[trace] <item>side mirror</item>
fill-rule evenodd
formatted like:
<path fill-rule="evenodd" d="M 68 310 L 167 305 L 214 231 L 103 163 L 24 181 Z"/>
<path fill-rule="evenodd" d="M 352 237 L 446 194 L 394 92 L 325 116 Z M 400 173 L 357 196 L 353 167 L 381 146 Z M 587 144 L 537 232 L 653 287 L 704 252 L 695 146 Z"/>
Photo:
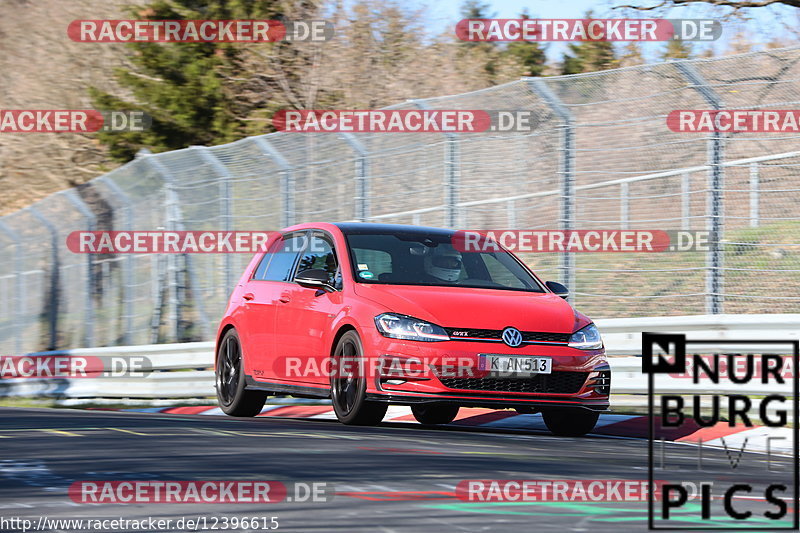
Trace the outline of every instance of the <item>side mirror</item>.
<path fill-rule="evenodd" d="M 298 273 L 295 277 L 294 281 L 303 287 L 328 291 L 332 291 L 335 289 L 328 283 L 328 272 L 322 269 L 308 269 Z"/>
<path fill-rule="evenodd" d="M 551 281 L 547 281 L 545 284 L 553 293 L 562 298 L 565 299 L 569 296 L 569 290 L 563 285 L 557 282 Z"/>

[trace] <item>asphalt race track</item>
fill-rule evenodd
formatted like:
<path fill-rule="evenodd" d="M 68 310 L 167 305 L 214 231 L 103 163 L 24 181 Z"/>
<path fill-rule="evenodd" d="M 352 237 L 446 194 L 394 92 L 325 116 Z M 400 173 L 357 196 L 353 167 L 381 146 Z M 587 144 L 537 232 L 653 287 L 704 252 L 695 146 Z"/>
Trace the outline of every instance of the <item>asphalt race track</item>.
<path fill-rule="evenodd" d="M 647 441 L 609 437 L 557 438 L 543 432 L 534 434 L 483 428 L 428 428 L 389 423 L 369 428 L 344 426 L 335 421 L 279 418 L 234 419 L 228 417 L 56 409 L 1 408 L 0 439 L 3 455 L 0 465 L 0 510 L 1 517 L 60 518 L 94 518 L 277 517 L 280 531 L 438 532 L 443 531 L 645 531 L 647 527 L 647 502 L 486 503 L 461 501 L 454 496 L 455 484 L 464 479 L 647 479 Z M 77 504 L 68 497 L 67 488 L 75 481 L 128 480 L 265 480 L 333 483 L 337 495 L 330 501 L 321 503 L 227 504 Z M 683 454 L 672 462 L 691 471 L 693 457 L 686 445 L 667 444 L 666 452 Z M 743 461 L 737 476 L 758 478 L 765 459 L 760 456 Z M 724 450 L 704 450 L 706 462 L 729 461 Z M 695 521 L 697 506 L 687 510 L 686 521 Z"/>

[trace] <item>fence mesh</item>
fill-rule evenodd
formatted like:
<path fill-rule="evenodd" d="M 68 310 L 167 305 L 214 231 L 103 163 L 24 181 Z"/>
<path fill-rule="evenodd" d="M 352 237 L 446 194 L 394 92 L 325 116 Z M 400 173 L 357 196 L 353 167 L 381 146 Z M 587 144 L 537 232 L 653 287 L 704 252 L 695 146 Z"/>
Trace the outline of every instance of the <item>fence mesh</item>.
<path fill-rule="evenodd" d="M 402 103 L 392 109 L 468 109 L 533 111 L 538 126 L 531 132 L 306 134 L 274 133 L 213 147 L 196 147 L 155 155 L 147 154 L 72 191 L 63 191 L 0 219 L 0 354 L 92 345 L 137 344 L 211 339 L 231 289 L 249 258 L 241 254 L 157 255 L 77 255 L 66 249 L 66 234 L 76 230 L 274 230 L 298 222 L 358 220 L 478 229 L 631 229 L 704 230 L 720 223 L 712 251 L 651 254 L 521 254 L 542 277 L 569 283 L 575 307 L 594 317 L 648 316 L 715 313 L 797 312 L 800 301 L 800 147 L 797 133 L 675 133 L 666 128 L 666 115 L 677 109 L 796 109 L 800 103 L 800 46 L 730 57 L 664 63 L 579 75 L 525 79 L 477 92 Z"/>

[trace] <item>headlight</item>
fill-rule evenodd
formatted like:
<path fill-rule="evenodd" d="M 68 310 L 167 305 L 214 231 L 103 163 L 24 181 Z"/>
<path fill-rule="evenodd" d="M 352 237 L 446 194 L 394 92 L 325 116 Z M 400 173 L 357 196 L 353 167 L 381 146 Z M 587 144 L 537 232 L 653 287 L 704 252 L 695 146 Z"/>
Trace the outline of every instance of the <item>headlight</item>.
<path fill-rule="evenodd" d="M 604 348 L 601 336 L 598 330 L 594 324 L 591 324 L 572 334 L 569 341 L 569 346 L 583 350 L 591 350 Z"/>
<path fill-rule="evenodd" d="M 400 339 L 431 342 L 451 340 L 443 328 L 437 325 L 407 316 L 389 313 L 385 313 L 375 317 L 375 323 L 378 330 L 383 336 Z"/>

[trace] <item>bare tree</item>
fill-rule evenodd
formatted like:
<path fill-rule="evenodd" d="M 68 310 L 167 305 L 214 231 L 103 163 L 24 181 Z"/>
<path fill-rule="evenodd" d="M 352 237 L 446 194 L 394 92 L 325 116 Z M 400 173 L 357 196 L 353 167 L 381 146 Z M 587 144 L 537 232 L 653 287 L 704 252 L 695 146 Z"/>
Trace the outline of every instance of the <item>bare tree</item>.
<path fill-rule="evenodd" d="M 653 10 L 668 7 L 695 4 L 704 4 L 716 6 L 730 7 L 736 9 L 762 7 L 773 5 L 787 5 L 793 7 L 800 7 L 800 0 L 665 0 L 648 6 L 626 5 L 614 6 L 618 9 L 627 8 L 641 10 Z"/>
<path fill-rule="evenodd" d="M 114 85 L 111 73 L 114 68 L 126 66 L 126 56 L 122 45 L 105 43 L 81 43 L 70 41 L 66 28 L 74 19 L 124 18 L 122 6 L 140 3 L 140 0 L 109 0 L 101 2 L 90 0 L 63 1 L 59 0 L 7 0 L 0 4 L 0 109 L 86 109 L 92 106 L 86 89 L 89 85 L 110 88 Z M 105 150 L 92 136 L 70 133 L 8 133 L 0 136 L 0 187 L 4 192 L 0 199 L 0 213 L 7 213 L 58 190 L 86 181 L 111 168 Z"/>

